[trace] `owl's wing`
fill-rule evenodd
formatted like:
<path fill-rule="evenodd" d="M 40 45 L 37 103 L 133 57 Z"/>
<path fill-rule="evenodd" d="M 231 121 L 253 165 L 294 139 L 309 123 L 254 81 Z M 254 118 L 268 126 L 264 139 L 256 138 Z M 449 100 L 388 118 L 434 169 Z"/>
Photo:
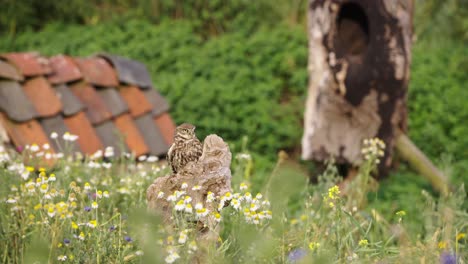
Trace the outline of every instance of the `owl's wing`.
<path fill-rule="evenodd" d="M 174 149 L 174 144 L 172 144 L 168 151 L 167 156 L 167 161 L 173 172 L 175 172 L 175 170 L 173 164 L 174 155 L 173 151 Z"/>

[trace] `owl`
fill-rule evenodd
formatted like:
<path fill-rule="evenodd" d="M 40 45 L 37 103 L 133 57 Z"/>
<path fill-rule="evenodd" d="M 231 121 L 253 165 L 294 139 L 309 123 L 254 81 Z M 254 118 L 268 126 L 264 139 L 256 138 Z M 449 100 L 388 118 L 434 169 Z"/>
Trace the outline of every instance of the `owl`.
<path fill-rule="evenodd" d="M 174 136 L 174 142 L 171 146 L 168 152 L 167 156 L 167 160 L 174 174 L 180 171 L 190 162 L 197 162 L 202 154 L 202 143 L 198 139 L 195 134 L 195 126 L 191 124 L 185 123 L 176 128 Z"/>

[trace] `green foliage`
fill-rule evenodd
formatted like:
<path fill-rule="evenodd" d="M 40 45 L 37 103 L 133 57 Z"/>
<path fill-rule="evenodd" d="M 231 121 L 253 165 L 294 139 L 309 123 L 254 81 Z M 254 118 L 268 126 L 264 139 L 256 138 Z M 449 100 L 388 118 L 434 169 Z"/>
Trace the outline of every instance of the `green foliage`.
<path fill-rule="evenodd" d="M 415 16 L 415 27 L 417 36 L 433 41 L 434 40 L 440 41 L 451 40 L 460 40 L 465 42 L 468 41 L 468 0 L 448 0 L 444 1 L 434 0 L 417 0 L 415 5 L 416 9 Z"/>
<path fill-rule="evenodd" d="M 169 19 L 182 19 L 191 21 L 197 33 L 202 36 L 207 37 L 233 31 L 242 31 L 245 35 L 255 31 L 260 27 L 267 27 L 278 24 L 284 17 L 294 23 L 303 20 L 306 0 L 295 0 L 287 3 L 283 1 L 259 0 L 254 1 L 240 0 L 223 1 L 219 0 L 203 0 L 185 1 L 163 0 L 144 0 L 140 1 L 126 0 L 75 0 L 65 1 L 43 0 L 16 1 L 12 0 L 1 0 L 0 19 L 0 33 L 7 33 L 12 36 L 18 31 L 23 31 L 27 29 L 41 29 L 51 22 L 56 22 L 70 24 L 83 24 L 92 25 L 108 21 L 126 21 L 130 19 L 143 19 L 156 23 Z"/>
<path fill-rule="evenodd" d="M 419 147 L 431 157 L 439 161 L 442 166 L 453 166 L 453 171 L 447 171 L 458 178 L 463 177 L 467 180 L 466 169 L 468 157 L 468 127 L 466 123 L 468 116 L 468 109 L 465 104 L 468 97 L 468 91 L 466 85 L 468 78 L 466 74 L 468 70 L 468 51 L 464 45 L 454 43 L 442 45 L 421 42 L 416 44 L 413 50 L 413 59 L 408 101 L 409 105 L 409 128 L 410 136 Z"/>
<path fill-rule="evenodd" d="M 40 29 L 47 23 L 57 20 L 66 23 L 83 23 L 87 15 L 90 14 L 91 8 L 90 2 L 83 0 L 55 1 L 53 0 L 28 0 L 24 1 L 10 0 L 0 0 L 0 6 L 2 7 L 0 10 L 0 33 L 8 33 L 12 35 L 18 31 L 22 31 L 26 29 Z"/>
<path fill-rule="evenodd" d="M 7 38 L 0 46 L 0 50 L 36 50 L 49 55 L 60 53 L 85 56 L 101 51 L 113 53 L 139 60 L 148 66 L 154 82 L 162 93 L 167 96 L 172 106 L 172 114 L 177 122 L 192 122 L 198 126 L 197 131 L 202 138 L 210 133 L 218 133 L 230 142 L 237 142 L 243 134 L 248 136 L 253 150 L 274 158 L 278 149 L 291 149 L 299 145 L 301 123 L 304 93 L 307 82 L 306 62 L 307 58 L 306 36 L 300 27 L 281 26 L 269 31 L 261 31 L 248 37 L 241 34 L 226 34 L 204 42 L 194 34 L 194 27 L 186 21 L 165 22 L 157 27 L 141 20 L 118 24 L 105 24 L 91 27 L 54 25 L 39 33 L 28 32 L 19 36 L 10 42 Z"/>

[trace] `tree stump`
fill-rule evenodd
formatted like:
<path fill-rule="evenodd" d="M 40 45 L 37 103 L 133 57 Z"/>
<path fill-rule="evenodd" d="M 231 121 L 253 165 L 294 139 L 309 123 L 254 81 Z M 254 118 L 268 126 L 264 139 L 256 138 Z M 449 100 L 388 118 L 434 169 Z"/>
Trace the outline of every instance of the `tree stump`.
<path fill-rule="evenodd" d="M 173 195 L 176 191 L 183 194 L 177 200 L 183 199 L 187 195 L 192 198 L 191 204 L 195 205 L 200 202 L 210 212 L 218 212 L 218 204 L 206 202 L 209 191 L 215 197 L 220 197 L 228 192 L 232 192 L 231 183 L 231 172 L 230 168 L 232 155 L 229 148 L 228 144 L 224 142 L 222 138 L 216 135 L 208 135 L 203 142 L 203 151 L 202 155 L 198 161 L 187 164 L 184 169 L 177 173 L 158 178 L 151 184 L 147 190 L 148 209 L 161 213 L 165 222 L 171 223 L 175 201 L 169 201 L 168 196 Z M 206 240 L 216 241 L 218 228 L 207 230 L 206 226 L 218 226 L 208 222 L 213 218 L 208 217 L 198 220 L 199 233 L 198 234 L 199 238 Z"/>
<path fill-rule="evenodd" d="M 410 73 L 412 30 L 412 18 L 413 4 L 412 0 L 312 0 L 309 5 L 308 18 L 309 50 L 309 84 L 304 123 L 304 134 L 302 140 L 302 158 L 323 161 L 333 156 L 337 163 L 358 165 L 362 162 L 361 147 L 364 139 L 377 137 L 383 140 L 387 145 L 384 156 L 379 168 L 379 173 L 386 173 L 392 162 L 392 151 L 396 136 L 401 131 L 406 132 L 407 122 L 406 95 Z"/>

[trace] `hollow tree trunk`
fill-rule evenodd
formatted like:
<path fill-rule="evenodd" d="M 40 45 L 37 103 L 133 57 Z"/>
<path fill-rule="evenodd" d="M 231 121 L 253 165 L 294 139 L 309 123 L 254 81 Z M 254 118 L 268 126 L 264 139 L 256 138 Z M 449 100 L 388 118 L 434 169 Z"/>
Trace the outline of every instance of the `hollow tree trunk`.
<path fill-rule="evenodd" d="M 312 0 L 309 5 L 308 33 L 309 37 L 309 85 L 305 116 L 305 127 L 302 142 L 302 158 L 323 161 L 333 156 L 338 163 L 358 165 L 362 162 L 361 151 L 362 141 L 367 138 L 378 137 L 386 142 L 387 147 L 380 168 L 380 173 L 385 173 L 392 163 L 392 150 L 397 131 L 406 131 L 406 94 L 409 78 L 409 68 L 411 60 L 412 17 L 413 5 L 412 0 Z"/>

